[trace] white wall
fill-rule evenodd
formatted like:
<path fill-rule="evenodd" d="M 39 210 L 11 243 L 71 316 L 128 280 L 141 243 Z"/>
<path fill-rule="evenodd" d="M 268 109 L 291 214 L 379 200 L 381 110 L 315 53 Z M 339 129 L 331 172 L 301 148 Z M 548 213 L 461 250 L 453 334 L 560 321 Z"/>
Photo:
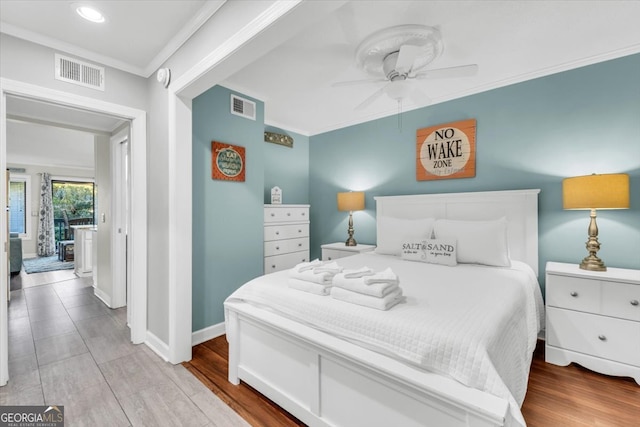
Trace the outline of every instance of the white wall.
<path fill-rule="evenodd" d="M 146 79 L 108 67 L 105 70 L 105 91 L 100 91 L 57 80 L 54 78 L 55 68 L 54 56 L 58 51 L 1 33 L 0 38 L 0 50 L 2 57 L 0 64 L 0 77 L 28 83 L 70 93 L 119 104 L 147 111 L 147 101 L 145 83 Z"/>

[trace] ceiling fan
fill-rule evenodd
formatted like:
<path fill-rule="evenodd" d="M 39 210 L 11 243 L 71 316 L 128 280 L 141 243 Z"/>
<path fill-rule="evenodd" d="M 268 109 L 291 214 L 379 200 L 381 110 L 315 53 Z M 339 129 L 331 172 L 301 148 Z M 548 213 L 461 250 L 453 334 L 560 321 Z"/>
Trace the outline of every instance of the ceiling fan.
<path fill-rule="evenodd" d="M 367 37 L 358 47 L 356 51 L 356 64 L 373 78 L 368 79 L 337 82 L 332 85 L 336 87 L 368 83 L 384 83 L 383 86 L 354 108 L 358 110 L 364 109 L 385 93 L 391 98 L 401 103 L 403 99 L 410 98 L 417 104 L 429 104 L 428 97 L 417 87 L 411 84 L 412 80 L 464 77 L 475 75 L 478 70 L 478 65 L 474 64 L 435 69 L 425 69 L 427 65 L 440 56 L 443 50 L 443 45 L 440 31 L 435 27 L 420 25 L 402 25 L 381 30 Z"/>

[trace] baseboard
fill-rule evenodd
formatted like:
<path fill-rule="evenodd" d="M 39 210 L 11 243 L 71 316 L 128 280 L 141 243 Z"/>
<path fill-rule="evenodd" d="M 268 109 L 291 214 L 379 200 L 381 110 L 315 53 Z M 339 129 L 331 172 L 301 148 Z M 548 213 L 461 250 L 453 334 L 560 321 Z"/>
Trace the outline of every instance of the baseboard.
<path fill-rule="evenodd" d="M 194 346 L 209 340 L 225 334 L 225 326 L 224 322 L 218 324 L 207 327 L 199 330 L 192 333 L 192 346 Z"/>
<path fill-rule="evenodd" d="M 94 286 L 94 295 L 110 308 L 113 308 L 111 302 L 111 297 L 106 293 L 98 288 L 98 287 Z"/>
<path fill-rule="evenodd" d="M 161 340 L 151 332 L 147 330 L 146 333 L 146 338 L 144 343 L 153 351 L 166 362 L 170 361 L 169 360 L 169 349 L 168 345 Z"/>

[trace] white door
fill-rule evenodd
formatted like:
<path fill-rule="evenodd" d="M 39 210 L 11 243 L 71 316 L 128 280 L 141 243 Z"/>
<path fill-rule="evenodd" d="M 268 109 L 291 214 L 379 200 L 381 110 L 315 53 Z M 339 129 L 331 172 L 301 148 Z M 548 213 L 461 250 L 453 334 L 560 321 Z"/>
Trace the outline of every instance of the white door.
<path fill-rule="evenodd" d="M 111 252 L 113 289 L 113 307 L 129 306 L 130 300 L 128 266 L 128 252 L 129 209 L 129 127 L 111 137 L 112 179 L 112 215 L 113 219 Z M 127 310 L 127 322 L 130 322 L 130 311 Z"/>

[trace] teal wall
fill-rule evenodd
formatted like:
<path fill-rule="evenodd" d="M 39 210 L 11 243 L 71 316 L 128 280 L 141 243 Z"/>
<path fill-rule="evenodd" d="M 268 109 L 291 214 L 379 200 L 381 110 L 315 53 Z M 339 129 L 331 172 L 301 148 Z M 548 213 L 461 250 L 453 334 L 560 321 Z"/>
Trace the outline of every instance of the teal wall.
<path fill-rule="evenodd" d="M 262 102 L 240 95 L 256 102 L 257 116 L 255 121 L 230 114 L 230 90 L 216 86 L 193 100 L 193 212 L 192 329 L 196 331 L 224 321 L 223 300 L 243 283 L 263 273 L 263 251 L 262 238 L 263 234 L 264 150 L 263 134 L 264 130 L 264 106 Z M 223 142 L 245 147 L 246 157 L 246 182 L 229 182 L 211 179 L 211 141 Z"/>
<path fill-rule="evenodd" d="M 561 182 L 564 177 L 597 173 L 628 173 L 631 178 L 631 209 L 598 212 L 599 237 L 602 245 L 599 255 L 611 267 L 640 268 L 640 77 L 640 55 L 634 55 L 493 90 L 402 114 L 402 129 L 398 128 L 398 118 L 393 116 L 314 136 L 310 140 L 310 186 L 312 258 L 320 256 L 319 245 L 346 239 L 347 215 L 336 208 L 336 192 L 348 190 L 366 190 L 366 210 L 354 213 L 355 238 L 361 243 L 376 243 L 374 195 L 386 195 L 539 188 L 539 237 L 540 273 L 547 261 L 578 262 L 587 254 L 584 245 L 587 238 L 589 211 L 562 211 Z M 471 118 L 477 119 L 476 148 L 476 176 L 472 178 L 432 181 L 415 181 L 416 129 Z"/>
<path fill-rule="evenodd" d="M 263 205 L 270 202 L 270 189 L 277 184 L 283 191 L 283 202 L 293 204 L 308 204 L 309 137 L 277 128 L 264 126 L 264 103 L 220 86 L 216 86 L 193 100 L 192 108 L 193 116 L 193 211 L 192 326 L 193 332 L 224 321 L 223 303 L 227 296 L 248 280 L 263 274 Z M 211 179 L 211 140 L 246 147 L 246 182 L 229 182 Z M 256 121 L 249 120 L 230 113 L 230 98 L 231 92 L 256 103 Z M 264 130 L 287 134 L 294 138 L 293 148 L 264 142 Z"/>
<path fill-rule="evenodd" d="M 266 131 L 288 135 L 294 139 L 293 148 L 271 143 L 264 143 L 265 178 L 264 187 L 264 203 L 270 204 L 271 198 L 271 188 L 278 186 L 282 190 L 283 204 L 309 204 L 309 137 L 289 131 L 270 126 L 265 126 Z"/>

